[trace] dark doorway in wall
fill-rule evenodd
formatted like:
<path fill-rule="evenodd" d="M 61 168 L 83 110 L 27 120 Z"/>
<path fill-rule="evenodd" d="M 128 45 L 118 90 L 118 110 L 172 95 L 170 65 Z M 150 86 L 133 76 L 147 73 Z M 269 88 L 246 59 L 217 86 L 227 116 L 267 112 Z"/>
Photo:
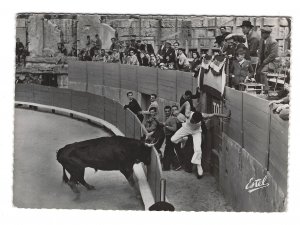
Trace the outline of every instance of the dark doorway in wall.
<path fill-rule="evenodd" d="M 150 102 L 150 96 L 151 95 L 142 93 L 141 96 L 141 104 L 142 110 L 147 110 L 151 103 Z"/>

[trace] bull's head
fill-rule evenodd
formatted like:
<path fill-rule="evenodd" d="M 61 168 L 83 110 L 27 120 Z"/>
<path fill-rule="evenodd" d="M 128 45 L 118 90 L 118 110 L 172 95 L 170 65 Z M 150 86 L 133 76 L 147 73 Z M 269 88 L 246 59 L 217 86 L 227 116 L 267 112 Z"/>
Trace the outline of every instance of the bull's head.
<path fill-rule="evenodd" d="M 144 141 L 142 141 L 141 146 L 140 153 L 138 159 L 138 161 L 142 162 L 146 165 L 149 165 L 151 161 L 151 155 L 152 147 L 154 147 L 155 146 L 157 142 L 153 143 L 147 143 Z"/>

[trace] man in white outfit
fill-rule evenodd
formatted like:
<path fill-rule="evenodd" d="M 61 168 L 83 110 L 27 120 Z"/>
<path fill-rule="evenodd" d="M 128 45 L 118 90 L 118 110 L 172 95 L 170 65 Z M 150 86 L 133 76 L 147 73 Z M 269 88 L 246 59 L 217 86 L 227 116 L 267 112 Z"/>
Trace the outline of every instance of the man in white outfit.
<path fill-rule="evenodd" d="M 185 108 L 185 115 L 186 119 L 185 123 L 183 123 L 181 128 L 171 137 L 171 141 L 176 144 L 180 142 L 182 142 L 182 147 L 186 141 L 188 137 L 186 136 L 191 135 L 192 135 L 193 139 L 194 150 L 194 154 L 191 161 L 192 163 L 197 165 L 197 178 L 199 179 L 201 178 L 203 174 L 203 170 L 201 164 L 202 152 L 201 147 L 202 137 L 202 133 L 201 124 L 206 120 L 211 118 L 215 116 L 222 118 L 227 118 L 227 120 L 230 116 L 230 110 L 227 115 L 223 114 L 209 114 L 201 113 L 196 111 L 196 112 L 189 111 L 190 108 L 188 100 L 182 106 L 180 111 L 184 110 Z"/>

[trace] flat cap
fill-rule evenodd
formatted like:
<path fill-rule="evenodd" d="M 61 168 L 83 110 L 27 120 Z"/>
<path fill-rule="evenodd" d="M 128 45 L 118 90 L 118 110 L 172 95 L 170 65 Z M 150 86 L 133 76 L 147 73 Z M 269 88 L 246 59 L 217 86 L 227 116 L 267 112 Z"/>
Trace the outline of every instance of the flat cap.
<path fill-rule="evenodd" d="M 272 32 L 272 28 L 270 27 L 262 27 L 261 30 L 261 32 L 270 33 Z"/>

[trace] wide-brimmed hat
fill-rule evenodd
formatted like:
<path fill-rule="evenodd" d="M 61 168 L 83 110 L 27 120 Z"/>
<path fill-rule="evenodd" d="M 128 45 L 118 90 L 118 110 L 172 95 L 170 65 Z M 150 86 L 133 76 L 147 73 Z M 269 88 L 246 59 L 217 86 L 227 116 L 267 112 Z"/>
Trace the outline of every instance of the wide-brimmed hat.
<path fill-rule="evenodd" d="M 262 27 L 261 30 L 261 32 L 267 33 L 271 33 L 272 32 L 272 28 L 270 27 Z"/>
<path fill-rule="evenodd" d="M 251 22 L 252 21 L 243 21 L 241 26 L 239 27 L 243 27 L 243 26 L 252 28 L 253 27 L 254 27 Z"/>

